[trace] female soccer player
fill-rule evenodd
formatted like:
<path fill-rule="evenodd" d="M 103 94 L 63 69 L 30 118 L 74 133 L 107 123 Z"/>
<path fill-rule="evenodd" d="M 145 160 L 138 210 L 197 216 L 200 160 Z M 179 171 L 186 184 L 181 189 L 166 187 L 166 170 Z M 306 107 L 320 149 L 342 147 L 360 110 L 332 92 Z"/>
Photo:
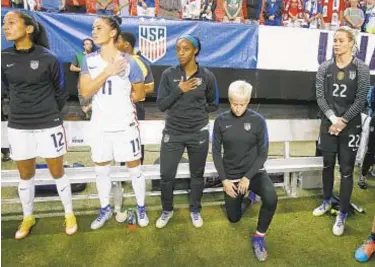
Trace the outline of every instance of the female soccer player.
<path fill-rule="evenodd" d="M 218 90 L 215 77 L 208 69 L 200 67 L 196 59 L 201 49 L 201 45 L 199 39 L 190 35 L 183 35 L 178 39 L 176 44 L 177 54 L 180 64 L 174 67 L 169 68 L 163 72 L 158 92 L 157 105 L 162 112 L 166 111 L 166 122 L 161 143 L 160 159 L 161 185 L 161 200 L 163 209 L 163 213 L 156 223 L 156 228 L 164 228 L 173 215 L 173 195 L 174 181 L 178 165 L 181 159 L 183 153 L 186 147 L 189 158 L 191 179 L 190 214 L 194 227 L 200 227 L 204 224 L 200 215 L 201 205 L 201 200 L 203 193 L 204 185 L 204 181 L 203 177 L 208 150 L 209 143 L 208 118 L 208 113 L 218 110 Z"/>
<path fill-rule="evenodd" d="M 56 183 L 57 189 L 65 210 L 66 234 L 71 235 L 77 231 L 77 223 L 73 212 L 70 181 L 64 173 L 63 156 L 66 152 L 65 132 L 63 126 L 63 118 L 61 112 L 66 100 L 64 88 L 64 76 L 62 67 L 55 56 L 48 49 L 48 41 L 44 28 L 30 16 L 20 11 L 11 11 L 5 15 L 3 28 L 6 39 L 14 42 L 14 46 L 3 50 L 1 66 L 2 81 L 10 95 L 10 110 L 8 126 L 8 135 L 10 147 L 11 157 L 16 163 L 21 179 L 18 187 L 18 191 L 23 210 L 23 220 L 15 235 L 16 239 L 26 238 L 35 222 L 33 214 L 33 206 L 35 191 L 35 160 L 37 156 L 45 158 L 50 172 Z"/>
<path fill-rule="evenodd" d="M 361 128 L 361 112 L 365 106 L 366 98 L 370 85 L 370 76 L 369 67 L 359 59 L 354 56 L 355 36 L 352 30 L 347 27 L 342 27 L 335 32 L 334 39 L 334 57 L 321 65 L 317 73 L 316 80 L 316 90 L 317 102 L 324 116 L 322 116 L 318 145 L 323 154 L 324 165 L 322 178 L 323 182 L 323 193 L 324 199 L 322 204 L 313 211 L 313 216 L 320 216 L 327 212 L 331 207 L 331 202 L 334 180 L 334 172 L 336 156 L 338 156 L 340 167 L 341 180 L 340 189 L 340 211 L 336 218 L 336 221 L 333 227 L 333 234 L 339 236 L 343 234 L 345 222 L 348 212 L 353 186 L 353 170 L 357 151 L 360 140 Z"/>
<path fill-rule="evenodd" d="M 361 174 L 358 184 L 360 188 L 365 189 L 367 188 L 367 184 L 366 177 L 369 171 L 370 167 L 374 164 L 375 164 L 375 86 L 369 90 L 368 97 L 368 104 L 369 114 L 371 117 L 369 135 L 367 147 L 367 151 L 362 165 Z"/>
<path fill-rule="evenodd" d="M 252 240 L 253 251 L 258 260 L 262 261 L 266 260 L 267 256 L 264 243 L 264 236 L 271 222 L 277 206 L 277 197 L 274 185 L 263 166 L 268 156 L 268 134 L 265 119 L 259 114 L 247 108 L 251 98 L 252 86 L 248 83 L 244 81 L 235 81 L 229 87 L 228 93 L 231 109 L 232 110 L 221 113 L 216 119 L 214 125 L 212 147 L 212 151 L 214 163 L 225 191 L 224 197 L 227 216 L 230 222 L 235 223 L 241 219 L 241 204 L 245 194 L 250 190 L 261 197 L 262 204 L 258 220 L 257 230 L 254 234 Z M 225 150 L 222 157 L 222 145 Z"/>
<path fill-rule="evenodd" d="M 115 44 L 120 33 L 119 18 L 109 17 L 98 17 L 94 23 L 92 32 L 94 43 L 100 47 L 100 51 L 85 56 L 82 66 L 80 81 L 81 94 L 85 99 L 93 96 L 91 124 L 89 136 L 92 156 L 95 166 L 97 178 L 96 183 L 101 206 L 99 215 L 91 224 L 91 229 L 99 229 L 112 215 L 110 200 L 111 183 L 110 174 L 110 166 L 113 159 L 117 162 L 126 162 L 131 176 L 137 202 L 137 214 L 138 224 L 142 227 L 147 226 L 149 222 L 145 208 L 145 180 L 140 162 L 141 155 L 140 146 L 140 138 L 135 108 L 133 101 L 144 99 L 145 95 L 142 71 L 132 57 L 119 51 Z"/>

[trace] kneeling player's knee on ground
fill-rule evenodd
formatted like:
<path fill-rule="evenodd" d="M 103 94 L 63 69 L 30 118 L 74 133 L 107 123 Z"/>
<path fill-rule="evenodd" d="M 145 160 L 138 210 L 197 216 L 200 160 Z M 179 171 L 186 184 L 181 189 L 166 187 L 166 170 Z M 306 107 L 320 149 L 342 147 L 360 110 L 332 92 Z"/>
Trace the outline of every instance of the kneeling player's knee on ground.
<path fill-rule="evenodd" d="M 236 223 L 240 221 L 241 217 L 241 215 L 232 215 L 228 214 L 227 216 L 228 220 L 232 223 Z"/>

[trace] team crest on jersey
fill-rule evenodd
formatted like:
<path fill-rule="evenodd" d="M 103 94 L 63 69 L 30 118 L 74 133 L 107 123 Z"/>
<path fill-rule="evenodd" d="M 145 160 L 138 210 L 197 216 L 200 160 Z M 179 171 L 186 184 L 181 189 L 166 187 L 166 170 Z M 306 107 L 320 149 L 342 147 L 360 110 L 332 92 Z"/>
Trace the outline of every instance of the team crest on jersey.
<path fill-rule="evenodd" d="M 352 81 L 353 80 L 356 78 L 356 72 L 354 71 L 350 71 L 349 73 L 349 77 Z"/>
<path fill-rule="evenodd" d="M 197 82 L 197 86 L 200 86 L 202 83 L 202 78 L 196 78 Z"/>
<path fill-rule="evenodd" d="M 124 80 L 125 79 L 127 78 L 127 73 L 128 69 L 126 67 L 123 71 L 118 74 L 119 77 Z"/>
<path fill-rule="evenodd" d="M 160 59 L 166 54 L 167 44 L 167 28 L 164 26 L 155 26 L 139 25 L 139 49 L 144 57 L 151 62 L 154 63 Z"/>
<path fill-rule="evenodd" d="M 337 79 L 339 80 L 343 80 L 345 77 L 345 73 L 341 71 L 337 73 Z"/>
<path fill-rule="evenodd" d="M 32 60 L 31 62 L 30 60 L 30 65 L 31 69 L 35 70 L 38 69 L 39 65 L 39 61 L 37 60 Z"/>
<path fill-rule="evenodd" d="M 126 77 L 127 79 L 127 73 L 128 69 L 126 66 L 123 71 L 118 74 L 119 77 L 124 80 Z M 128 63 L 128 61 L 125 57 L 124 55 L 126 54 L 122 54 L 123 58 L 125 58 L 126 63 Z"/>
<path fill-rule="evenodd" d="M 244 123 L 244 127 L 245 131 L 249 131 L 251 128 L 251 124 L 249 123 Z"/>

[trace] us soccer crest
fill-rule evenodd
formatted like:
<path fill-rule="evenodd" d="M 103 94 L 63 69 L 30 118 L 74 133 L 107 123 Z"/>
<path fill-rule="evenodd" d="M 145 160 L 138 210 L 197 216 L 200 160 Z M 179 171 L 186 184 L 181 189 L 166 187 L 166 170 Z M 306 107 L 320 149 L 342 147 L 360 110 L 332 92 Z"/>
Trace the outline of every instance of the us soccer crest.
<path fill-rule="evenodd" d="M 245 131 L 249 131 L 251 128 L 251 124 L 249 123 L 244 123 L 244 127 Z"/>
<path fill-rule="evenodd" d="M 139 49 L 144 57 L 150 62 L 154 63 L 160 59 L 165 56 L 167 48 L 167 28 L 164 26 L 155 26 L 139 25 Z"/>
<path fill-rule="evenodd" d="M 38 69 L 39 65 L 39 61 L 37 60 L 32 60 L 31 62 L 30 60 L 30 65 L 31 69 L 35 70 Z"/>
<path fill-rule="evenodd" d="M 356 78 L 356 72 L 354 71 L 350 71 L 349 73 L 349 77 L 352 81 L 353 80 Z"/>
<path fill-rule="evenodd" d="M 200 86 L 202 83 L 202 78 L 196 78 L 197 82 L 197 86 Z"/>

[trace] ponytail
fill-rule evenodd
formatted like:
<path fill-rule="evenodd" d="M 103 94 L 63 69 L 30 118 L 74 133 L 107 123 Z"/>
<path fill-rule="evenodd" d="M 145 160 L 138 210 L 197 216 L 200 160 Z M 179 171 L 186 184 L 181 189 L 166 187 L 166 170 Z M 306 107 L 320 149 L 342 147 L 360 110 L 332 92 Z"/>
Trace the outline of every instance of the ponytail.
<path fill-rule="evenodd" d="M 34 31 L 32 34 L 32 41 L 34 44 L 42 46 L 48 49 L 49 49 L 49 43 L 46 31 L 43 25 L 36 21 L 35 24 Z"/>

